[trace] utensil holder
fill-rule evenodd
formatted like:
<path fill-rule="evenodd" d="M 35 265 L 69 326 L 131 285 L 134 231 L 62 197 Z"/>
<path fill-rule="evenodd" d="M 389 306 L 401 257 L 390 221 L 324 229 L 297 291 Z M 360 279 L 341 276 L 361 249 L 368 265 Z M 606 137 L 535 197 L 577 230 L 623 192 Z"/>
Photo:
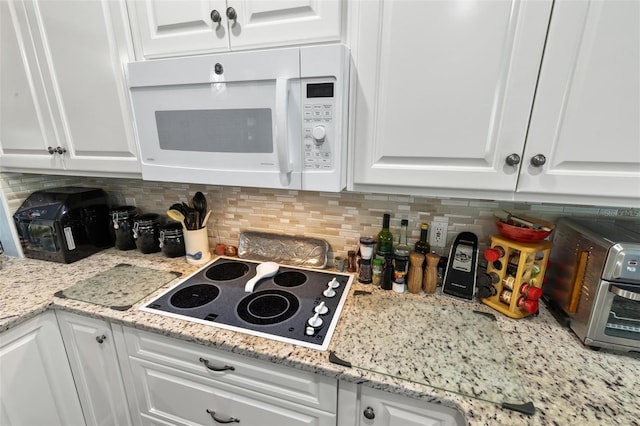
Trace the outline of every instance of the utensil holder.
<path fill-rule="evenodd" d="M 184 230 L 183 233 L 185 243 L 186 259 L 187 263 L 194 265 L 204 264 L 211 259 L 211 254 L 208 237 L 208 232 L 207 227 L 196 230 Z"/>

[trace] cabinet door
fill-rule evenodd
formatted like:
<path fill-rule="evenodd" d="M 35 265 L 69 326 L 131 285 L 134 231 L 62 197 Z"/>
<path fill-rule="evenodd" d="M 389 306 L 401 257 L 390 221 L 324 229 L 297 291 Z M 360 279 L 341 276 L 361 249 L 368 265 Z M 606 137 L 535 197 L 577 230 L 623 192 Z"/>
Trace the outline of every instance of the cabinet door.
<path fill-rule="evenodd" d="M 162 57 L 209 53 L 220 51 L 225 51 L 229 49 L 225 0 L 128 0 L 137 60 Z M 215 23 L 212 19 L 215 11 L 220 15 L 220 21 Z"/>
<path fill-rule="evenodd" d="M 38 58 L 46 82 L 47 94 L 52 108 L 59 118 L 59 134 L 64 135 L 67 153 L 62 156 L 65 169 L 79 172 L 98 173 L 139 173 L 140 169 L 132 124 L 132 119 L 122 65 L 129 57 L 126 22 L 126 9 L 123 1 L 102 0 L 98 1 L 39 1 L 24 1 L 31 19 L 30 26 L 35 38 L 41 41 Z"/>
<path fill-rule="evenodd" d="M 352 54 L 356 65 L 352 93 L 355 97 L 355 141 L 350 152 L 354 167 L 349 177 L 350 189 L 397 191 L 398 186 L 432 195 L 449 195 L 449 188 L 475 190 L 488 189 L 513 193 L 518 175 L 518 165 L 506 165 L 505 158 L 511 154 L 522 155 L 526 133 L 551 7 L 551 1 L 401 1 L 379 0 L 358 2 L 352 5 Z"/>
<path fill-rule="evenodd" d="M 58 310 L 57 316 L 74 378 L 79 392 L 85 418 L 87 425 L 132 425 L 131 418 L 127 409 L 127 402 L 123 382 L 120 371 L 113 337 L 110 326 L 107 322 L 91 318 L 78 316 Z"/>
<path fill-rule="evenodd" d="M 230 36 L 230 45 L 233 50 L 268 47 L 273 46 L 332 41 L 339 41 L 341 32 L 342 2 L 338 0 L 300 0 L 278 1 L 250 0 L 227 0 L 228 7 L 232 8 L 237 16 L 235 20 L 228 20 Z"/>
<path fill-rule="evenodd" d="M 613 205 L 640 206 L 640 1 L 609 1 L 556 2 L 554 9 L 529 131 L 517 192 L 529 199 L 541 194 L 556 194 L 563 202 L 572 202 L 573 198 L 602 197 L 603 202 L 611 201 Z M 535 167 L 529 163 L 535 155 L 542 155 L 547 159 L 543 166 Z"/>
<path fill-rule="evenodd" d="M 466 420 L 460 411 L 437 404 L 428 403 L 376 390 L 362 386 L 362 390 L 360 398 L 360 409 L 358 425 L 395 426 L 444 426 L 467 425 Z"/>
<path fill-rule="evenodd" d="M 54 313 L 50 311 L 0 334 L 0 425 L 83 425 L 84 421 L 80 404 L 66 355 L 65 349 Z"/>
<path fill-rule="evenodd" d="M 56 148 L 59 144 L 46 96 L 43 80 L 38 68 L 32 65 L 37 64 L 32 35 L 28 28 L 26 13 L 23 2 L 7 1 L 0 1 L 0 166 L 11 166 L 48 169 L 61 167 L 60 157 L 49 154 L 47 150 L 48 145 Z"/>

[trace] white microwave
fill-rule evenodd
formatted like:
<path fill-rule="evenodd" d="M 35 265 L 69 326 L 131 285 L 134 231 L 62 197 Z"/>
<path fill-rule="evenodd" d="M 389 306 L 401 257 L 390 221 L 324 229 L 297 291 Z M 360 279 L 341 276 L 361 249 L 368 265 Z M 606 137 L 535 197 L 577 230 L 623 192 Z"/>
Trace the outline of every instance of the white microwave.
<path fill-rule="evenodd" d="M 141 158 L 143 179 L 148 180 L 271 188 L 311 190 L 338 192 L 346 187 L 346 136 L 347 124 L 349 56 L 347 48 L 341 44 L 230 53 L 127 63 L 127 73 Z"/>

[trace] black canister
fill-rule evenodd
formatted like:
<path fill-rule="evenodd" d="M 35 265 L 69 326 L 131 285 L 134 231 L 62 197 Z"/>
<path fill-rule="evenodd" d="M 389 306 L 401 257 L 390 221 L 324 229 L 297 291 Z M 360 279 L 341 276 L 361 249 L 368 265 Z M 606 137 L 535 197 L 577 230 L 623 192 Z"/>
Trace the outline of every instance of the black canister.
<path fill-rule="evenodd" d="M 182 224 L 175 222 L 167 224 L 161 228 L 159 242 L 160 240 L 160 246 L 162 251 L 165 256 L 171 258 L 185 256 L 185 247 Z"/>
<path fill-rule="evenodd" d="M 112 223 L 112 227 L 115 239 L 115 247 L 120 250 L 131 250 L 136 248 L 136 244 L 133 235 L 133 231 L 134 219 L 137 214 L 137 210 L 135 206 L 120 206 L 114 208 L 110 211 Z"/>
<path fill-rule="evenodd" d="M 153 213 L 148 213 L 137 216 L 134 220 L 133 233 L 136 246 L 141 253 L 146 254 L 158 252 L 160 251 L 159 237 L 160 237 L 160 215 Z"/>

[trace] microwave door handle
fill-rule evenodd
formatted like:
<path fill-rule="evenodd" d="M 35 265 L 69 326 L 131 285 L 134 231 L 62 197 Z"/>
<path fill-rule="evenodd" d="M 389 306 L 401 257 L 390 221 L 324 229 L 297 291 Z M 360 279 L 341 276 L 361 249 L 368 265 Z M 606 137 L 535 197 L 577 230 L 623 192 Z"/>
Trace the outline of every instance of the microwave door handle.
<path fill-rule="evenodd" d="M 616 295 L 623 298 L 634 301 L 640 301 L 640 293 L 637 293 L 629 290 L 623 289 L 614 285 L 610 285 L 610 291 Z"/>
<path fill-rule="evenodd" d="M 289 156 L 288 127 L 288 103 L 289 87 L 287 78 L 282 77 L 276 79 L 276 102 L 275 106 L 276 124 L 276 144 L 278 152 L 278 160 L 280 172 L 280 180 L 283 187 L 288 187 L 290 183 L 290 175 L 292 171 L 292 165 Z"/>

